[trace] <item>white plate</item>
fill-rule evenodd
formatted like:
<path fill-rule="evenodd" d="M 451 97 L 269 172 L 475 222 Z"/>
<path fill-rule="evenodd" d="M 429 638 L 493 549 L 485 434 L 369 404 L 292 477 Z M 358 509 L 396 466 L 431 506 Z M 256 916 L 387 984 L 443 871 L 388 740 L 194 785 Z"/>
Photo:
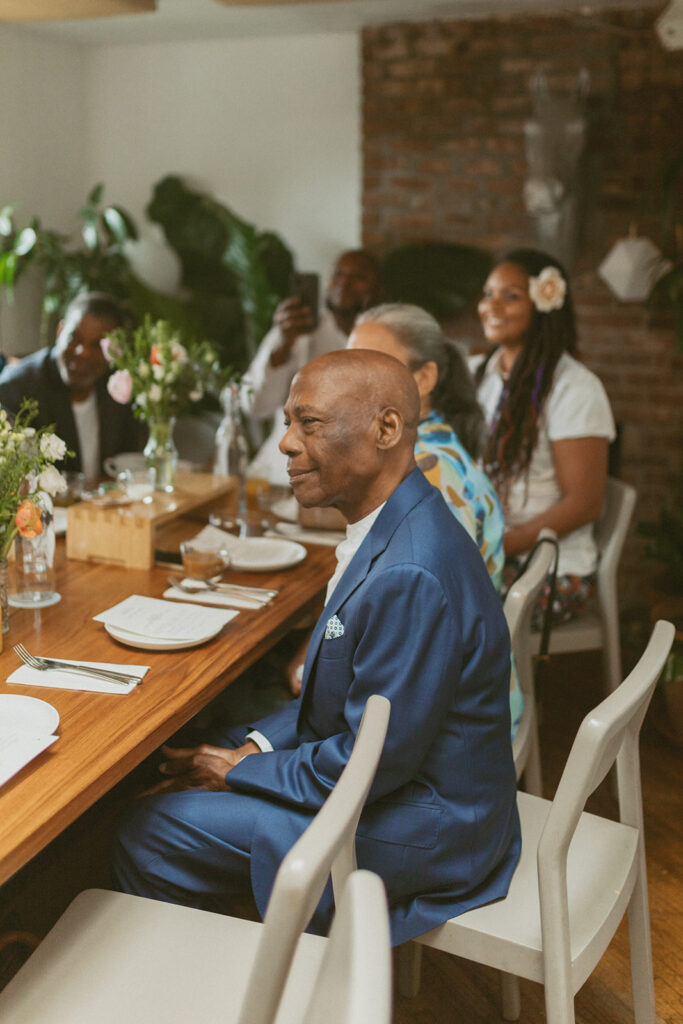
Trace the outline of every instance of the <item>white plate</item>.
<path fill-rule="evenodd" d="M 273 502 L 270 506 L 270 511 L 279 518 L 290 522 L 297 523 L 299 518 L 299 504 L 293 495 L 288 497 L 279 499 Z"/>
<path fill-rule="evenodd" d="M 224 627 L 222 625 L 207 635 L 200 638 L 190 640 L 186 639 L 180 640 L 174 640 L 165 638 L 149 637 L 133 633 L 104 622 L 105 629 L 110 636 L 121 643 L 136 648 L 155 651 L 179 650 L 200 645 L 206 642 L 218 633 Z"/>
<path fill-rule="evenodd" d="M 248 572 L 260 572 L 275 571 L 291 567 L 306 559 L 307 549 L 300 544 L 290 540 L 283 539 L 255 537 L 241 539 L 234 547 L 229 549 L 231 558 L 229 569 Z"/>
<path fill-rule="evenodd" d="M 29 733 L 36 735 L 49 735 L 55 732 L 59 723 L 59 714 L 53 706 L 45 701 L 37 698 L 14 694 L 0 694 L 0 731 L 5 727 L 14 731 Z"/>

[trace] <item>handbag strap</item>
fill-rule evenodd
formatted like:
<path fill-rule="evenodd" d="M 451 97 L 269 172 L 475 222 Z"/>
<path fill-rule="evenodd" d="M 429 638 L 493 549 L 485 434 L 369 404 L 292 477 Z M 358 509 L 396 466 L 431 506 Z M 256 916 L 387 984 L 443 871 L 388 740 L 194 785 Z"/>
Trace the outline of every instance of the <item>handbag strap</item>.
<path fill-rule="evenodd" d="M 549 588 L 548 599 L 544 613 L 539 650 L 537 657 L 537 663 L 549 661 L 549 646 L 552 627 L 552 621 L 553 607 L 556 593 L 557 575 L 559 556 L 559 543 L 556 537 L 541 537 L 535 543 L 525 558 L 523 563 L 515 578 L 515 582 L 525 573 L 534 555 L 543 543 L 550 544 L 555 548 L 554 557 L 548 575 L 548 582 Z"/>

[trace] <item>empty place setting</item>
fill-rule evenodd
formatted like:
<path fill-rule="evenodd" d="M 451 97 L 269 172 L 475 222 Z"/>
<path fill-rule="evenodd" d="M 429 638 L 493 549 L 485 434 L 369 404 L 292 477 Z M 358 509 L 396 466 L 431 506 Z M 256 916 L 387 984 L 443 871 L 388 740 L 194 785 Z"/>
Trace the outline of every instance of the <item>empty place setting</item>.
<path fill-rule="evenodd" d="M 214 637 L 239 613 L 235 610 L 203 609 L 189 603 L 176 605 L 161 600 L 139 595 L 132 595 L 116 605 L 93 617 L 96 622 L 101 622 L 109 635 L 122 644 L 152 650 L 172 650 L 199 645 Z"/>

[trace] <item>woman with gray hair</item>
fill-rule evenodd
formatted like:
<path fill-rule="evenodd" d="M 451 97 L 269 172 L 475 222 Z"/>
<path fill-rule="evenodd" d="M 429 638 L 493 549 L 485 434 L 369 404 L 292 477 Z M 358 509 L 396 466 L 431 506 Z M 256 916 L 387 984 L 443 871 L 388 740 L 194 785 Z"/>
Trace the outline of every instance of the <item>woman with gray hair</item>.
<path fill-rule="evenodd" d="M 396 358 L 412 371 L 420 396 L 420 418 L 415 453 L 416 462 L 431 483 L 439 489 L 451 510 L 477 544 L 496 588 L 500 587 L 504 562 L 502 539 L 504 528 L 502 513 L 492 483 L 475 462 L 480 453 L 484 432 L 484 418 L 476 398 L 475 387 L 464 360 L 455 344 L 445 337 L 437 321 L 423 309 L 414 305 L 394 303 L 374 307 L 357 317 L 347 347 L 379 350 Z"/>
<path fill-rule="evenodd" d="M 375 307 L 357 317 L 347 348 L 375 349 L 398 359 L 411 370 L 420 394 L 420 410 L 415 451 L 415 462 L 430 482 L 440 490 L 451 511 L 478 546 L 494 585 L 500 591 L 505 560 L 503 545 L 504 521 L 497 495 L 488 477 L 477 463 L 484 436 L 484 415 L 477 401 L 474 383 L 464 360 L 455 344 L 445 337 L 437 321 L 423 309 L 414 305 L 394 303 Z M 522 714 L 524 702 L 516 671 L 512 662 L 510 684 L 511 735 L 513 739 Z"/>

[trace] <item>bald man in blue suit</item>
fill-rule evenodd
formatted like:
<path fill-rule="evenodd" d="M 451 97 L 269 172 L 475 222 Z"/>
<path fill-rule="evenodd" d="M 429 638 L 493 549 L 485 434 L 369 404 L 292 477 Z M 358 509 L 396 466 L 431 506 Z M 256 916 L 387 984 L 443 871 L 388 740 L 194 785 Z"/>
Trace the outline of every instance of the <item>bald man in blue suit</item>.
<path fill-rule="evenodd" d="M 231 747 L 203 745 L 192 750 L 166 749 L 165 780 L 155 794 L 142 799 L 119 828 L 114 851 L 114 878 L 123 890 L 183 904 L 228 910 L 232 896 L 250 886 L 260 912 L 264 913 L 278 865 L 330 793 L 348 758 L 368 696 L 380 692 L 392 702 L 387 740 L 357 834 L 357 863 L 383 877 L 389 897 L 393 943 L 403 942 L 470 908 L 504 896 L 519 856 L 520 840 L 509 724 L 509 638 L 501 607 L 475 544 L 449 511 L 440 494 L 414 466 L 413 449 L 420 402 L 411 372 L 391 357 L 372 351 L 341 351 L 312 361 L 294 379 L 286 409 L 288 429 L 282 443 L 295 496 L 304 507 L 333 505 L 348 519 L 347 539 L 337 550 L 339 564 L 308 648 L 300 698 L 285 709 L 230 738 Z M 312 930 L 325 932 L 334 906 L 329 886 L 313 919 Z"/>

